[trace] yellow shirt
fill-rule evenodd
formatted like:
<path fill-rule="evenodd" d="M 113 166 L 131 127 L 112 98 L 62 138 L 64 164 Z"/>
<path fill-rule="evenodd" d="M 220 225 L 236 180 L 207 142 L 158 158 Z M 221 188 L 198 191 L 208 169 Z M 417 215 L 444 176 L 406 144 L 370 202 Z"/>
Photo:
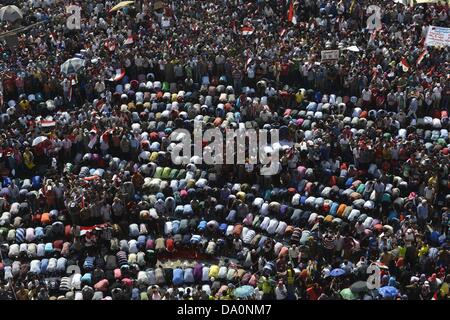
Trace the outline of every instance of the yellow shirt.
<path fill-rule="evenodd" d="M 447 296 L 449 293 L 449 287 L 448 283 L 444 282 L 441 286 L 440 291 L 440 296 L 443 297 Z"/>
<path fill-rule="evenodd" d="M 297 92 L 299 93 L 296 93 L 295 97 L 296 101 L 296 103 L 301 103 L 303 101 L 304 97 L 302 93 L 301 92 Z"/>
<path fill-rule="evenodd" d="M 30 106 L 30 104 L 28 100 L 23 100 L 19 102 L 19 106 L 20 106 L 22 110 L 28 110 Z"/>
<path fill-rule="evenodd" d="M 23 159 L 24 163 L 29 170 L 33 169 L 35 165 L 33 162 L 33 156 L 31 152 L 24 151 L 26 152 L 23 153 Z"/>
<path fill-rule="evenodd" d="M 419 251 L 418 254 L 419 257 L 426 255 L 428 253 L 429 249 L 428 245 L 423 245 Z"/>
<path fill-rule="evenodd" d="M 435 188 L 437 187 L 437 177 L 435 176 L 433 176 L 429 178 L 428 183 Z"/>
<path fill-rule="evenodd" d="M 406 253 L 406 248 L 404 247 L 399 247 L 399 257 L 400 257 L 404 258 Z"/>
<path fill-rule="evenodd" d="M 219 266 L 217 265 L 212 265 L 210 268 L 209 272 L 209 276 L 210 278 L 212 277 L 217 278 L 219 273 Z"/>

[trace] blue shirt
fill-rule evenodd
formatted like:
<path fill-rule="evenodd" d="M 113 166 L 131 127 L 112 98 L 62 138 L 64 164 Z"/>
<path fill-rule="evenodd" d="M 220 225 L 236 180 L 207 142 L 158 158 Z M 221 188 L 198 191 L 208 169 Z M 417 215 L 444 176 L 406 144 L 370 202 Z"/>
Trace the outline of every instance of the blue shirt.
<path fill-rule="evenodd" d="M 423 219 L 427 219 L 428 217 L 428 207 L 421 204 L 420 203 L 417 207 L 417 214 L 418 218 Z"/>

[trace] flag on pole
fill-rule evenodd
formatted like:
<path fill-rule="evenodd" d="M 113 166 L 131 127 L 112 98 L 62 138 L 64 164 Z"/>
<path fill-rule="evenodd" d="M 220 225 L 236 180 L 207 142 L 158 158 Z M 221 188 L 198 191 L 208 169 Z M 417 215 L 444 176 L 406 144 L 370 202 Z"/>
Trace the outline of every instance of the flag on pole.
<path fill-rule="evenodd" d="M 248 58 L 247 58 L 245 66 L 246 70 L 248 66 L 252 63 L 253 59 L 250 57 Z"/>
<path fill-rule="evenodd" d="M 425 39 L 427 38 L 423 37 L 422 38 L 420 41 L 418 46 L 421 47 L 423 47 L 425 42 Z"/>
<path fill-rule="evenodd" d="M 290 22 L 294 21 L 293 20 L 294 15 L 293 0 L 288 0 L 288 5 L 287 20 Z"/>
<path fill-rule="evenodd" d="M 118 81 L 122 80 L 125 75 L 125 69 L 121 68 L 123 69 L 116 69 L 116 71 L 115 75 L 111 78 L 110 77 L 109 81 Z"/>
<path fill-rule="evenodd" d="M 50 37 L 51 41 L 54 46 L 57 46 L 58 42 L 57 41 L 57 36 L 56 32 L 52 32 L 50 35 Z"/>
<path fill-rule="evenodd" d="M 297 15 L 294 13 L 297 11 L 299 3 L 300 2 L 296 1 L 293 4 L 293 15 L 292 20 L 291 22 L 295 25 L 297 25 L 298 21 L 297 20 Z"/>
<path fill-rule="evenodd" d="M 124 41 L 124 45 L 129 45 L 134 43 L 134 39 L 133 35 L 129 35 L 127 39 Z"/>
<path fill-rule="evenodd" d="M 101 134 L 100 141 L 104 143 L 109 144 L 109 134 L 112 133 L 112 129 L 110 129 L 106 130 L 102 135 Z"/>
<path fill-rule="evenodd" d="M 92 136 L 88 145 L 88 146 L 91 150 L 95 145 L 97 142 L 98 134 L 98 130 L 95 125 L 94 125 L 92 129 L 90 130 L 90 134 L 92 134 Z"/>
<path fill-rule="evenodd" d="M 407 58 L 402 58 L 401 62 L 400 63 L 400 64 L 402 67 L 403 72 L 408 72 L 408 71 L 410 68 L 410 66 L 407 60 L 405 59 Z"/>
<path fill-rule="evenodd" d="M 424 58 L 427 56 L 428 52 L 426 49 L 419 55 L 419 56 L 416 63 L 418 65 L 420 65 Z"/>

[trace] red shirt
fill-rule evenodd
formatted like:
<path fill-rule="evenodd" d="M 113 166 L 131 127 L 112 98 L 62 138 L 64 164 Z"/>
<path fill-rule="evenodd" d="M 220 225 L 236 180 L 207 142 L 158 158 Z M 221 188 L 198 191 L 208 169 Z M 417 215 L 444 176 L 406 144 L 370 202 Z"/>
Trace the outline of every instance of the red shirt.
<path fill-rule="evenodd" d="M 172 252 L 174 249 L 174 240 L 172 239 L 167 239 L 166 244 L 167 251 Z"/>
<path fill-rule="evenodd" d="M 323 291 L 319 288 L 315 289 L 314 287 L 311 287 L 306 290 L 309 300 L 318 300 L 318 299 L 322 292 L 320 291 Z"/>
<path fill-rule="evenodd" d="M 287 63 L 283 63 L 281 64 L 281 68 L 280 75 L 283 76 L 288 76 L 289 72 L 289 64 Z"/>

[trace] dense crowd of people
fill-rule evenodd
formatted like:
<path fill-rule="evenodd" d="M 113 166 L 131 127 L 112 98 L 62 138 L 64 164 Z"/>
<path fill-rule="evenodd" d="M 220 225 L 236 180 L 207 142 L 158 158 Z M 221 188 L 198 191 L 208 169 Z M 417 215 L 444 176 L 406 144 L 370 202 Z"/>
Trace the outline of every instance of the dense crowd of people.
<path fill-rule="evenodd" d="M 5 38 L 0 50 L 0 174 L 2 178 L 0 196 L 0 296 L 4 299 L 31 300 L 135 300 L 260 299 L 295 300 L 356 299 L 447 300 L 449 296 L 449 217 L 450 213 L 449 148 L 449 47 L 424 46 L 428 26 L 448 27 L 449 6 L 444 1 L 410 6 L 392 1 L 308 0 L 290 1 L 278 0 L 138 1 L 119 10 L 110 11 L 117 2 L 100 0 L 82 1 L 33 0 L 13 2 L 24 14 L 20 22 L 0 22 L 1 33 L 32 25 L 28 30 L 16 32 L 16 41 Z M 280 149 L 279 172 L 270 176 L 259 175 L 259 164 L 209 165 L 193 161 L 181 165 L 173 163 L 171 133 L 180 128 L 193 132 L 194 121 L 224 131 L 230 128 L 278 129 L 281 141 L 289 147 Z M 81 6 L 81 30 L 68 30 L 65 5 Z M 381 8 L 381 28 L 368 30 L 367 20 L 373 13 L 372 4 Z M 71 58 L 84 60 L 84 66 L 75 72 L 63 72 L 61 66 Z M 381 271 L 379 288 L 371 287 L 367 270 L 373 266 Z M 338 60 L 321 61 L 321 50 L 339 49 Z M 187 263 L 170 265 L 180 259 Z"/>

